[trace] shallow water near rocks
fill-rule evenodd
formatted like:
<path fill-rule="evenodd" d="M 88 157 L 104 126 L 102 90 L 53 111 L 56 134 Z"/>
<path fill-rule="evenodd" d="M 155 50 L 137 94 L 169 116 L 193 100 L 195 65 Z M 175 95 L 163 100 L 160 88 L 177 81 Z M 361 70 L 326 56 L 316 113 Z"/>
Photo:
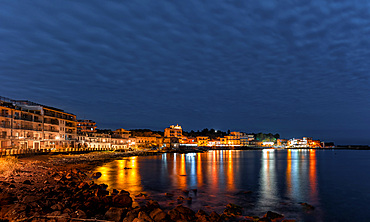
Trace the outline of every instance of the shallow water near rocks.
<path fill-rule="evenodd" d="M 300 221 L 365 221 L 368 215 L 367 211 L 370 203 L 370 152 L 353 150 L 264 150 L 248 151 L 226 150 L 220 150 L 203 153 L 177 154 L 165 154 L 153 156 L 130 157 L 110 162 L 98 167 L 93 171 L 102 173 L 101 177 L 94 181 L 107 184 L 109 189 L 128 190 L 137 203 L 145 198 L 135 196 L 143 192 L 158 201 L 163 208 L 174 206 L 180 203 L 195 210 L 202 209 L 209 213 L 213 210 L 221 214 L 227 203 L 233 203 L 243 207 L 243 215 L 256 216 L 261 216 L 269 210 L 284 214 L 286 218 L 296 219 Z M 314 206 L 314 210 L 308 208 L 299 203 L 307 203 Z M 179 196 L 185 197 L 183 201 L 177 200 Z M 166 196 L 165 193 L 172 193 L 173 197 Z M 193 199 L 187 202 L 188 197 Z"/>

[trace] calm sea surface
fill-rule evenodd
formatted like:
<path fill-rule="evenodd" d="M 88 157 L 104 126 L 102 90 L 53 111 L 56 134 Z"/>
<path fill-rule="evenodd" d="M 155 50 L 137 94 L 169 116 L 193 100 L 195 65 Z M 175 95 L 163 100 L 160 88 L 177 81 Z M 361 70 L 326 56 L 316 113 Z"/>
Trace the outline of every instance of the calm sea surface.
<path fill-rule="evenodd" d="M 235 151 L 224 150 L 193 154 L 167 154 L 145 157 L 132 157 L 108 163 L 95 169 L 103 174 L 96 182 L 108 184 L 110 189 L 123 189 L 128 191 L 134 196 L 139 193 L 146 193 L 165 207 L 171 204 L 178 204 L 176 200 L 178 196 L 188 197 L 182 190 L 198 189 L 196 195 L 192 190 L 188 195 L 193 198 L 191 205 L 185 201 L 183 204 L 195 210 L 202 209 L 208 212 L 214 211 L 221 213 L 227 203 L 236 203 L 244 208 L 243 214 L 261 216 L 269 210 L 284 214 L 288 218 L 296 219 L 300 221 L 370 221 L 370 151 L 334 150 L 291 150 Z M 316 207 L 314 210 L 308 210 L 301 206 L 299 202 L 306 202 Z M 174 198 L 165 197 L 164 193 L 174 193 Z M 136 202 L 140 202 L 140 198 L 136 198 Z"/>

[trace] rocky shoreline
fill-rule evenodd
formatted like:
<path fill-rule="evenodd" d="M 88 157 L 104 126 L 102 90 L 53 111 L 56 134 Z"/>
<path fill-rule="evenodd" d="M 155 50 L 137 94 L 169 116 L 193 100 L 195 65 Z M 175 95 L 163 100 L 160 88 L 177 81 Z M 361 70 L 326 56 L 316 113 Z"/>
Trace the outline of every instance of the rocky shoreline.
<path fill-rule="evenodd" d="M 242 215 L 242 208 L 231 203 L 226 206 L 222 214 L 214 212 L 208 214 L 202 210 L 196 212 L 182 205 L 180 199 L 177 206 L 174 205 L 172 209 L 165 209 L 160 206 L 157 201 L 151 199 L 143 194 L 143 201 L 135 206 L 129 192 L 122 190 L 113 190 L 109 192 L 106 184 L 96 184 L 90 179 L 100 177 L 101 173 L 92 173 L 91 169 L 106 162 L 125 157 L 136 155 L 155 155 L 156 153 L 137 152 L 121 153 L 106 152 L 75 155 L 37 156 L 19 159 L 19 169 L 6 177 L 1 174 L 0 179 L 0 221 L 119 221 L 130 222 L 147 221 L 151 222 L 166 221 L 197 221 L 201 222 L 212 221 L 295 221 L 285 219 L 283 215 L 268 211 L 262 218 Z"/>

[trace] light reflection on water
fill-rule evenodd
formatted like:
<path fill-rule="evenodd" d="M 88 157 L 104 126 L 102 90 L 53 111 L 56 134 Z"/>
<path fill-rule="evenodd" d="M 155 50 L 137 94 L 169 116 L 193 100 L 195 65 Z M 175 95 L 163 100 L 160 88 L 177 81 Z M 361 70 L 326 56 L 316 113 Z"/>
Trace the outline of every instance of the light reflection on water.
<path fill-rule="evenodd" d="M 102 172 L 102 177 L 97 180 L 98 183 L 107 183 L 110 189 L 123 189 L 129 191 L 134 196 L 143 191 L 161 203 L 165 208 L 170 201 L 174 202 L 179 195 L 186 197 L 182 190 L 198 189 L 197 196 L 191 191 L 189 195 L 193 198 L 193 202 L 188 206 L 196 210 L 201 208 L 209 212 L 213 210 L 221 213 L 227 203 L 231 202 L 243 206 L 244 214 L 262 216 L 266 211 L 271 210 L 285 214 L 286 217 L 300 220 L 313 221 L 332 220 L 328 215 L 323 216 L 326 208 L 333 210 L 336 206 L 327 206 L 328 199 L 323 206 L 321 198 L 326 198 L 325 193 L 320 192 L 317 155 L 321 155 L 320 170 L 330 169 L 326 165 L 332 166 L 340 163 L 330 151 L 304 150 L 276 150 L 270 149 L 261 151 L 236 151 L 226 150 L 210 151 L 205 153 L 177 154 L 164 154 L 156 156 L 142 157 L 132 157 L 108 163 L 95 170 Z M 308 202 L 317 208 L 313 211 L 307 211 L 298 202 Z M 165 192 L 175 194 L 171 200 L 164 196 Z M 320 178 L 336 180 L 339 178 L 321 175 Z M 330 192 L 324 187 L 326 192 Z"/>
<path fill-rule="evenodd" d="M 121 187 L 130 187 L 130 191 L 133 193 L 139 193 L 143 191 L 143 186 L 142 188 L 140 174 L 137 162 L 137 157 L 131 157 L 121 160 L 117 160 L 105 165 L 96 168 L 96 171 L 102 173 L 102 176 L 98 180 L 99 183 L 104 183 L 108 185 L 110 189 L 124 189 Z"/>

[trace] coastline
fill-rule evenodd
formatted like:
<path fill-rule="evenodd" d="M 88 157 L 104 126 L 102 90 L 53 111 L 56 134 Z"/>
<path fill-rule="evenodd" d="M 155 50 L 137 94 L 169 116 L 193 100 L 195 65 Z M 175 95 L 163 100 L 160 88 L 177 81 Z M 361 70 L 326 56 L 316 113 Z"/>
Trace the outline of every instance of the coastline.
<path fill-rule="evenodd" d="M 125 153 L 103 152 L 95 152 L 86 154 L 72 155 L 41 155 L 19 158 L 19 169 L 6 176 L 0 175 L 1 190 L 0 203 L 0 218 L 4 221 L 122 221 L 221 221 L 283 221 L 284 216 L 270 211 L 260 218 L 246 215 L 242 215 L 242 209 L 238 206 L 231 203 L 226 206 L 224 211 L 220 214 L 213 212 L 209 214 L 201 210 L 197 212 L 183 206 L 181 200 L 169 210 L 160 207 L 157 202 L 144 195 L 140 205 L 133 207 L 133 198 L 126 190 L 107 192 L 107 185 L 94 183 L 90 178 L 99 177 L 99 173 L 92 173 L 92 169 L 107 162 L 126 157 L 135 156 L 157 155 L 163 152 L 131 152 Z"/>

